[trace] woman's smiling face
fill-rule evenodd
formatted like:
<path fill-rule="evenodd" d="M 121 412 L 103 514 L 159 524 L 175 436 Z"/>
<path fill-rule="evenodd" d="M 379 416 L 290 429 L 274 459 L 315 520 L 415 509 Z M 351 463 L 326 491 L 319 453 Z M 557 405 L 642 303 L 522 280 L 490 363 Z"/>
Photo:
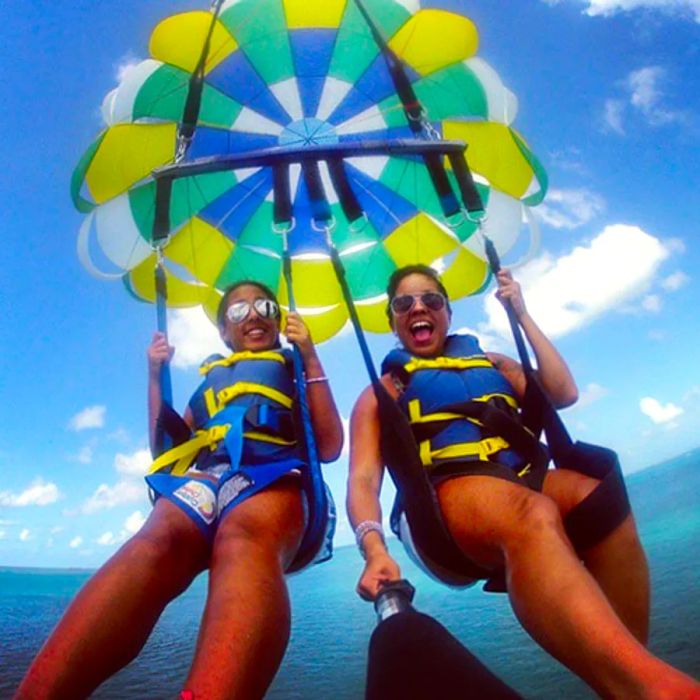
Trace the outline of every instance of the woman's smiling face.
<path fill-rule="evenodd" d="M 450 313 L 446 303 L 436 310 L 426 305 L 420 297 L 426 293 L 440 294 L 439 286 L 435 280 L 421 273 L 412 273 L 400 280 L 393 299 L 407 295 L 413 297 L 413 304 L 406 313 L 396 313 L 392 308 L 391 317 L 392 328 L 407 351 L 419 357 L 434 357 L 442 354 L 450 323 Z"/>
<path fill-rule="evenodd" d="M 250 304 L 250 310 L 247 316 L 239 323 L 233 323 L 225 312 L 223 319 L 224 324 L 221 330 L 221 337 L 235 352 L 246 351 L 264 351 L 277 347 L 279 342 L 279 317 L 264 318 L 256 311 L 253 305 L 256 300 L 268 298 L 262 289 L 253 284 L 244 284 L 231 291 L 227 299 L 227 310 L 234 304 L 242 302 Z"/>

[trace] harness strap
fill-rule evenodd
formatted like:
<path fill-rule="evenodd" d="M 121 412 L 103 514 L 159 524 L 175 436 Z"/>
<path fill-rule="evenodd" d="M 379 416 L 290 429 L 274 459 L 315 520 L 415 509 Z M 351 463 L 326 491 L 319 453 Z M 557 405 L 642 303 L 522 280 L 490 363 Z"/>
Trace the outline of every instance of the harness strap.
<path fill-rule="evenodd" d="M 440 357 L 432 359 L 414 358 L 404 365 L 403 369 L 409 374 L 422 370 L 430 369 L 445 370 L 459 370 L 481 368 L 494 368 L 493 363 L 484 356 L 476 356 L 474 357 Z"/>
<path fill-rule="evenodd" d="M 293 402 L 292 398 L 285 394 L 275 389 L 265 385 L 252 382 L 238 382 L 238 383 L 220 390 L 216 396 L 219 407 L 225 406 L 238 397 L 249 394 L 256 394 L 270 399 L 275 401 L 286 408 L 291 409 Z"/>
<path fill-rule="evenodd" d="M 207 363 L 202 365 L 199 370 L 199 374 L 206 375 L 215 368 L 220 367 L 226 368 L 243 361 L 275 361 L 284 364 L 286 363 L 286 359 L 281 353 L 273 351 L 256 352 L 248 351 L 240 351 L 232 354 L 225 358 Z"/>
<path fill-rule="evenodd" d="M 176 476 L 182 476 L 190 467 L 200 450 L 207 447 L 213 450 L 226 436 L 231 426 L 227 424 L 213 426 L 206 430 L 197 431 L 192 439 L 167 451 L 158 457 L 152 464 L 148 472 L 149 475 L 161 471 L 165 471 L 172 465 L 169 473 Z"/>
<path fill-rule="evenodd" d="M 356 221 L 362 217 L 364 213 L 362 208 L 353 190 L 348 177 L 344 162 L 341 158 L 330 158 L 327 161 L 333 187 L 339 199 L 340 204 L 345 216 L 350 223 Z"/>
<path fill-rule="evenodd" d="M 433 450 L 429 439 L 419 443 L 419 452 L 422 464 L 427 467 L 433 466 L 435 459 L 457 459 L 462 458 L 477 459 L 481 461 L 488 461 L 490 456 L 509 448 L 509 443 L 500 437 L 496 436 L 472 442 L 454 444 Z"/>
<path fill-rule="evenodd" d="M 577 441 L 566 456 L 566 466 L 579 472 L 600 480 L 600 484 L 584 499 L 573 508 L 564 519 L 564 524 L 567 534 L 577 551 L 584 551 L 601 541 L 624 521 L 631 511 L 627 492 L 618 457 L 615 451 L 602 447 Z"/>

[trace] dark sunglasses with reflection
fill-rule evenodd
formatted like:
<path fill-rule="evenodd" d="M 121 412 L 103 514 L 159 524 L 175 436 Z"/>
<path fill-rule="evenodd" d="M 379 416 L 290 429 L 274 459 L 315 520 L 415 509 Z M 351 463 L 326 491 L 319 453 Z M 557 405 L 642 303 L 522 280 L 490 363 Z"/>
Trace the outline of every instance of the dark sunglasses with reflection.
<path fill-rule="evenodd" d="M 423 306 L 433 311 L 440 311 L 446 306 L 447 300 L 440 292 L 425 292 L 420 294 L 405 294 L 394 297 L 390 303 L 390 307 L 395 315 L 403 315 L 410 312 L 414 307 L 419 299 Z"/>

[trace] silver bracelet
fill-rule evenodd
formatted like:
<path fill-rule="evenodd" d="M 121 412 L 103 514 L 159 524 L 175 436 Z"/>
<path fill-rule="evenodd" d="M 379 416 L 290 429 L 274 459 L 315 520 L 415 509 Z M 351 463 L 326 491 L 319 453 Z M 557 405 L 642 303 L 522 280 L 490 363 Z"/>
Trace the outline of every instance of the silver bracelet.
<path fill-rule="evenodd" d="M 377 521 L 367 520 L 360 523 L 355 529 L 356 542 L 362 556 L 366 559 L 366 553 L 363 544 L 364 537 L 370 532 L 377 532 L 380 536 L 383 543 L 385 543 L 385 538 L 382 524 Z"/>
<path fill-rule="evenodd" d="M 310 378 L 306 379 L 305 381 L 306 385 L 316 383 L 328 382 L 328 378 L 326 375 L 322 375 L 322 376 Z"/>

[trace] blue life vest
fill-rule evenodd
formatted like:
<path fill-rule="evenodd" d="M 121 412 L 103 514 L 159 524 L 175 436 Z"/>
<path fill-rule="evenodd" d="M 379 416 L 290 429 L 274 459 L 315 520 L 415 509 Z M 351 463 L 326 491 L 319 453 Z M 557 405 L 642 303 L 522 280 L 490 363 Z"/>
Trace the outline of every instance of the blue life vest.
<path fill-rule="evenodd" d="M 435 358 L 419 358 L 402 349 L 392 351 L 382 363 L 382 374 L 391 373 L 404 384 L 405 390 L 398 400 L 399 405 L 408 418 L 418 445 L 422 464 L 430 470 L 443 463 L 470 461 L 493 461 L 515 470 L 525 465 L 525 460 L 509 448 L 509 444 L 500 436 L 488 432 L 477 420 L 460 415 L 454 406 L 467 401 L 486 402 L 514 416 L 518 416 L 518 402 L 508 381 L 486 356 L 475 337 L 470 335 L 454 335 L 447 338 L 443 356 Z"/>
<path fill-rule="evenodd" d="M 197 431 L 215 431 L 218 425 L 222 427 L 222 438 L 200 451 L 197 460 L 197 469 L 205 469 L 220 462 L 228 462 L 234 465 L 251 465 L 300 458 L 294 429 L 292 408 L 295 394 L 295 388 L 291 366 L 291 352 L 282 350 L 262 352 L 246 351 L 232 354 L 227 359 L 217 354 L 206 359 L 199 371 L 206 377 L 190 399 L 189 405 Z"/>

